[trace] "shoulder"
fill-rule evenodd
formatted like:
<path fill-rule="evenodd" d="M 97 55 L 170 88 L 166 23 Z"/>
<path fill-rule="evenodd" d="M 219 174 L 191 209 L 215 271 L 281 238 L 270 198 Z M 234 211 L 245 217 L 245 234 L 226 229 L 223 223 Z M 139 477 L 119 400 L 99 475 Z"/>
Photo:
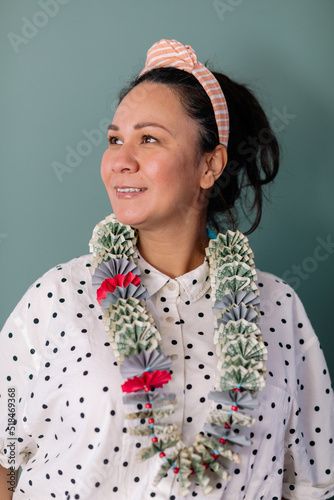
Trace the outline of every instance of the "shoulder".
<path fill-rule="evenodd" d="M 266 289 L 271 291 L 275 290 L 277 294 L 278 293 L 295 293 L 293 289 L 284 280 L 277 276 L 271 273 L 256 268 L 257 278 L 256 283 L 260 290 L 260 293 Z"/>
<path fill-rule="evenodd" d="M 261 308 L 269 309 L 278 313 L 288 310 L 294 307 L 295 302 L 300 302 L 298 295 L 284 280 L 273 274 L 256 269 L 257 277 L 256 284 L 258 287 L 260 294 Z"/>
<path fill-rule="evenodd" d="M 256 269 L 257 277 L 256 284 L 259 288 L 261 303 L 262 305 L 266 304 L 268 305 L 272 304 L 284 309 L 288 309 L 297 306 L 303 307 L 298 295 L 294 289 L 289 284 L 279 277 L 271 273 Z"/>
<path fill-rule="evenodd" d="M 92 260 L 92 254 L 87 254 L 72 259 L 64 263 L 61 263 L 52 268 L 42 275 L 32 286 L 36 285 L 38 283 L 50 282 L 57 281 L 60 275 L 75 276 L 81 274 L 90 275 L 90 271 Z"/>
<path fill-rule="evenodd" d="M 257 279 L 256 283 L 260 292 L 261 323 L 267 336 L 279 335 L 289 343 L 293 337 L 299 345 L 299 349 L 305 350 L 315 344 L 319 344 L 316 336 L 303 304 L 295 290 L 281 278 L 273 274 L 256 269 L 257 275 Z"/>
<path fill-rule="evenodd" d="M 91 270 L 92 255 L 88 254 L 72 259 L 67 262 L 59 264 L 49 270 L 39 278 L 29 287 L 28 291 L 32 292 L 35 288 L 40 291 L 49 287 L 56 290 L 64 286 L 65 283 L 69 283 L 76 282 L 79 278 L 79 282 L 88 280 L 86 279 L 91 279 L 91 275 L 90 268 Z"/>
<path fill-rule="evenodd" d="M 33 314 L 39 314 L 32 319 L 36 324 L 39 317 L 45 317 L 49 314 L 54 314 L 54 308 L 55 304 L 65 304 L 65 299 L 70 299 L 76 292 L 82 288 L 84 293 L 90 295 L 92 291 L 90 286 L 91 282 L 91 270 L 92 255 L 88 254 L 73 259 L 67 262 L 59 264 L 49 270 L 34 282 L 28 289 L 14 309 L 10 316 L 11 320 L 19 320 L 19 318 L 27 318 Z M 69 305 L 68 300 L 66 300 L 66 305 Z"/>
<path fill-rule="evenodd" d="M 32 284 L 9 316 L 0 334 L 1 344 L 3 348 L 0 354 L 9 359 L 7 353 L 9 352 L 22 361 L 20 366 L 38 366 L 38 356 L 43 351 L 47 337 L 52 332 L 58 336 L 61 331 L 65 329 L 64 325 L 74 324 L 78 319 L 77 313 L 86 310 L 94 300 L 94 293 L 91 283 L 90 263 L 92 259 L 92 255 L 85 255 L 56 266 L 48 271 Z M 0 365 L 6 363 L 1 358 Z"/>

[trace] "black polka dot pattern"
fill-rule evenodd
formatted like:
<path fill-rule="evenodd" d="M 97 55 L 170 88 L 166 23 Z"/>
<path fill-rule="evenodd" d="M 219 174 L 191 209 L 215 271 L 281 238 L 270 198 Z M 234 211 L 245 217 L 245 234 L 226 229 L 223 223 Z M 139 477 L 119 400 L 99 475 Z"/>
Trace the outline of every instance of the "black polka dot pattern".
<path fill-rule="evenodd" d="M 135 453 L 150 445 L 150 437 L 133 436 L 127 428 L 135 423 L 123 419 L 124 410 L 121 387 L 124 382 L 101 320 L 102 314 L 91 285 L 90 256 L 84 256 L 57 267 L 38 280 L 18 305 L 15 314 L 20 321 L 9 318 L 0 336 L 0 405 L 10 384 L 19 388 L 22 399 L 17 405 L 17 444 L 22 472 L 16 495 L 20 498 L 45 498 L 130 498 L 164 498 L 179 500 L 178 483 L 171 471 L 157 487 L 153 487 L 151 470 L 159 456 L 140 464 L 135 459 Z M 239 431 L 253 441 L 250 447 L 237 448 L 242 460 L 240 464 L 231 464 L 231 482 L 212 480 L 213 492 L 206 498 L 197 484 L 192 486 L 189 498 L 220 500 L 222 496 L 238 500 L 250 498 L 277 499 L 305 496 L 305 490 L 311 499 L 314 491 L 325 497 L 333 480 L 334 433 L 329 423 L 333 421 L 333 393 L 321 349 L 295 292 L 287 285 L 272 275 L 258 271 L 262 313 L 260 325 L 269 354 L 267 364 L 268 374 L 266 387 L 259 395 L 260 407 L 254 411 L 256 425 Z M 222 407 L 209 399 L 208 393 L 214 390 L 217 358 L 213 341 L 211 290 L 207 263 L 181 277 L 169 280 L 141 258 L 138 263 L 144 284 L 151 294 L 147 306 L 154 316 L 162 335 L 164 352 L 173 358 L 173 378 L 167 390 L 177 395 L 177 411 L 167 419 L 179 425 L 185 445 L 191 445 L 197 433 L 201 431 L 210 408 Z M 5 448 L 3 416 L 6 412 L 0 411 L 0 451 Z M 139 403 L 125 409 L 133 412 L 144 410 Z M 23 336 L 19 323 L 26 325 L 27 333 Z M 6 454 L 0 454 L 1 464 L 6 464 Z"/>

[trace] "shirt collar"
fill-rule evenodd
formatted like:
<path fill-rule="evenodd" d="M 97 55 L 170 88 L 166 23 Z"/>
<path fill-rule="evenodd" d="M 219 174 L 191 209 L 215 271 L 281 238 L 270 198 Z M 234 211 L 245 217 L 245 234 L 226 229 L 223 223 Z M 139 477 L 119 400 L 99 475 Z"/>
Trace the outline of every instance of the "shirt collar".
<path fill-rule="evenodd" d="M 141 273 L 141 279 L 142 283 L 148 291 L 150 297 L 151 297 L 164 287 L 168 283 L 175 281 L 179 284 L 180 297 L 186 300 L 193 302 L 198 300 L 209 290 L 211 285 L 209 275 L 209 265 L 207 259 L 205 258 L 203 263 L 195 269 L 179 277 L 174 280 L 156 269 L 151 265 L 142 257 L 137 249 L 138 258 L 137 265 Z"/>

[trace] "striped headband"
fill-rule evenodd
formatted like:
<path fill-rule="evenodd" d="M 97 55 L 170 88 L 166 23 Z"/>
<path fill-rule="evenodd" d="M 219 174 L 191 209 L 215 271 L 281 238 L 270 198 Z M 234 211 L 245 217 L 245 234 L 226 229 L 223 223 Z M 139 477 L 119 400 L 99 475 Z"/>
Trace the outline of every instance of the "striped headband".
<path fill-rule="evenodd" d="M 156 68 L 163 67 L 174 67 L 185 71 L 192 74 L 200 83 L 210 98 L 213 108 L 218 129 L 220 143 L 227 147 L 229 132 L 229 118 L 226 100 L 221 88 L 216 78 L 202 63 L 198 62 L 196 54 L 190 45 L 183 45 L 175 40 L 170 40 L 162 39 L 151 47 L 148 51 L 145 66 L 139 76 L 141 76 L 150 71 Z"/>

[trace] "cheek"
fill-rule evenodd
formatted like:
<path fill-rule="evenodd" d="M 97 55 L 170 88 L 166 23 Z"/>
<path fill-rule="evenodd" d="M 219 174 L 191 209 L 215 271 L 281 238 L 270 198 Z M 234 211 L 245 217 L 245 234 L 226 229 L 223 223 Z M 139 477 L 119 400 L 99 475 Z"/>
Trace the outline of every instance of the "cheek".
<path fill-rule="evenodd" d="M 180 177 L 180 173 L 178 169 L 172 168 L 168 165 L 161 165 L 154 173 L 150 178 L 153 185 L 156 188 L 155 191 L 158 196 L 162 198 L 169 198 L 173 193 L 175 196 L 179 189 L 180 183 L 182 183 L 182 178 Z"/>
<path fill-rule="evenodd" d="M 108 150 L 106 150 L 102 157 L 101 164 L 101 177 L 104 184 L 106 184 L 107 181 L 109 176 L 108 161 Z"/>
<path fill-rule="evenodd" d="M 168 186 L 177 186 L 184 181 L 187 174 L 187 166 L 186 161 L 184 155 L 180 152 L 171 155 L 167 153 L 163 155 L 159 155 L 152 164 L 152 168 L 151 173 L 152 177 L 161 184 Z"/>
<path fill-rule="evenodd" d="M 176 195 L 179 191 L 184 197 L 187 193 L 187 189 L 185 190 L 186 186 L 191 192 L 193 186 L 196 181 L 197 176 L 197 172 L 191 159 L 183 154 L 181 153 L 175 157 L 173 161 L 165 171 L 164 180 L 165 185 L 173 189 Z"/>

